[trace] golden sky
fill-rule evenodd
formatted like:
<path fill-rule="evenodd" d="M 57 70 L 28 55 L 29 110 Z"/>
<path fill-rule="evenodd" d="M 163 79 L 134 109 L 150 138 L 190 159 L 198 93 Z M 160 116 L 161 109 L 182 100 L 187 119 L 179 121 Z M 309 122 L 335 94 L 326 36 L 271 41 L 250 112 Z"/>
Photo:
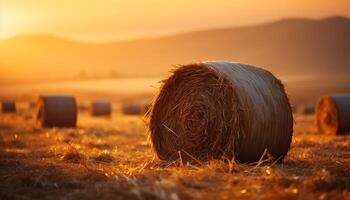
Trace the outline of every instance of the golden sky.
<path fill-rule="evenodd" d="M 177 0 L 172 2 L 164 0 L 45 0 L 0 0 L 0 39 L 20 34 L 36 33 L 45 34 L 53 34 L 81 40 L 102 41 L 119 40 L 160 35 L 199 29 L 237 25 L 254 24 L 287 17 L 306 17 L 317 18 L 335 15 L 345 15 L 350 16 L 350 0 L 191 0 Z"/>

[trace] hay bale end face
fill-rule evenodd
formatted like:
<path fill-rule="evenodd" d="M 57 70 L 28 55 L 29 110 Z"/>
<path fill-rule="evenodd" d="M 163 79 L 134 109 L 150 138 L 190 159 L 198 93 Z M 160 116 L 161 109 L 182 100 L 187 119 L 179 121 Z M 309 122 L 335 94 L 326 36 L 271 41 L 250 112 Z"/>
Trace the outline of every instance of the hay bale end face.
<path fill-rule="evenodd" d="M 282 83 L 269 72 L 257 67 L 242 64 L 226 62 L 206 62 L 195 64 L 185 65 L 175 70 L 169 78 L 164 80 L 158 95 L 155 100 L 149 116 L 149 131 L 153 149 L 160 159 L 171 161 L 178 159 L 181 154 L 181 159 L 185 161 L 193 161 L 193 158 L 205 161 L 211 159 L 233 159 L 242 163 L 249 163 L 258 161 L 263 154 L 265 149 L 276 159 L 280 161 L 284 158 L 290 147 L 293 129 L 293 117 L 290 104 Z"/>
<path fill-rule="evenodd" d="M 15 102 L 11 101 L 6 101 L 2 102 L 2 112 L 5 113 L 15 113 L 17 109 L 16 110 L 16 106 Z"/>
<path fill-rule="evenodd" d="M 327 134 L 343 134 L 350 133 L 350 94 L 346 94 L 344 95 L 340 95 L 324 96 L 319 99 L 317 104 L 316 115 L 316 120 L 318 129 L 320 133 Z"/>
<path fill-rule="evenodd" d="M 104 101 L 105 100 L 101 101 L 96 101 L 92 103 L 91 108 L 91 112 L 92 116 L 110 116 L 112 112 L 112 107 L 110 102 L 108 101 Z"/>
<path fill-rule="evenodd" d="M 77 120 L 77 106 L 75 98 L 71 96 L 40 96 L 37 101 L 36 114 L 36 122 L 39 127 L 75 127 Z"/>

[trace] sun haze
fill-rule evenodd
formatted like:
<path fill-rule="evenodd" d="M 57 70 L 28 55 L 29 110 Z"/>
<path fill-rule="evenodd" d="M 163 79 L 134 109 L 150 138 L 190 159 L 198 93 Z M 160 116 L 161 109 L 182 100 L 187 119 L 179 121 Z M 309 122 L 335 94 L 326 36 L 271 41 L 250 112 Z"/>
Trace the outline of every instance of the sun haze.
<path fill-rule="evenodd" d="M 335 15 L 350 15 L 350 1 L 346 0 L 331 1 L 327 0 L 295 0 L 291 1 L 269 0 L 220 0 L 214 1 L 208 0 L 194 1 L 180 0 L 171 2 L 160 0 L 131 0 L 127 1 L 119 0 L 92 0 L 88 1 L 80 0 L 48 0 L 0 0 L 0 39 L 22 34 L 34 33 L 59 35 L 77 40 L 85 40 L 98 42 L 105 41 L 131 39 L 141 37 L 148 37 L 189 30 L 204 29 L 226 26 L 253 24 L 289 17 L 306 17 L 317 18 Z"/>

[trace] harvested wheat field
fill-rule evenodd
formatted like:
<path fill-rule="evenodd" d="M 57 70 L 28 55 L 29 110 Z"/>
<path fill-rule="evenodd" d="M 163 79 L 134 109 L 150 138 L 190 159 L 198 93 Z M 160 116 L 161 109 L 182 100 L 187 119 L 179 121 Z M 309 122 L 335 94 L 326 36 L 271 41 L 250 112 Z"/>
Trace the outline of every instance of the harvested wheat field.
<path fill-rule="evenodd" d="M 147 1 L 143 0 L 123 1 L 86 1 L 0 0 L 0 200 L 210 200 L 350 200 L 350 0 L 327 1 L 305 0 L 283 1 L 274 0 L 210 1 Z"/>
<path fill-rule="evenodd" d="M 322 135 L 318 133 L 314 120 L 314 116 L 307 116 L 299 115 L 295 116 L 295 124 L 292 145 L 282 164 L 266 163 L 238 164 L 225 160 L 198 161 L 197 163 L 182 163 L 178 160 L 171 162 L 163 162 L 154 157 L 147 139 L 146 128 L 141 116 L 126 116 L 118 112 L 114 112 L 111 118 L 93 118 L 88 111 L 79 114 L 77 128 L 57 128 L 39 129 L 35 128 L 35 122 L 32 114 L 33 110 L 20 109 L 18 114 L 2 114 L 0 118 L 0 199 L 170 199 L 174 200 L 183 199 L 337 199 L 349 199 L 350 193 L 350 137 L 346 135 Z"/>

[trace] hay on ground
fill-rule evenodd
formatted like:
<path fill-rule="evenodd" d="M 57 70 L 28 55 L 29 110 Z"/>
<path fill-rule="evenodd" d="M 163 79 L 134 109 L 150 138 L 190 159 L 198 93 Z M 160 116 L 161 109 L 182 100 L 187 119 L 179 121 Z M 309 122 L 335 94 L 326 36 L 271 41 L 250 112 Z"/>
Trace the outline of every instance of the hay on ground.
<path fill-rule="evenodd" d="M 14 101 L 6 101 L 2 102 L 2 112 L 5 113 L 15 113 L 16 111 L 16 105 Z"/>
<path fill-rule="evenodd" d="M 85 156 L 76 149 L 76 148 L 69 146 L 64 149 L 64 152 L 61 158 L 61 160 L 67 161 L 75 163 L 79 163 L 81 160 L 85 159 Z"/>
<path fill-rule="evenodd" d="M 98 101 L 94 101 L 91 106 L 91 112 L 92 116 L 110 116 L 112 112 L 112 107 L 110 102 L 105 100 L 102 100 Z"/>
<path fill-rule="evenodd" d="M 269 72 L 260 68 L 242 64 L 226 62 L 205 62 L 203 63 L 184 65 L 173 71 L 172 75 L 164 81 L 150 111 L 149 120 L 149 129 L 152 146 L 159 158 L 163 160 L 172 161 L 180 158 L 184 161 L 218 159 L 222 158 L 235 160 L 242 163 L 258 162 L 266 148 L 269 154 L 280 161 L 284 158 L 290 147 L 293 130 L 293 117 L 290 104 L 282 83 Z"/>
<path fill-rule="evenodd" d="M 317 126 L 320 133 L 329 134 L 344 134 L 350 132 L 350 94 L 346 94 L 344 95 L 340 95 L 324 96 L 320 98 L 317 104 L 316 115 Z"/>
<path fill-rule="evenodd" d="M 71 96 L 40 96 L 37 101 L 36 116 L 36 122 L 39 127 L 75 127 L 77 120 L 77 107 L 75 98 Z"/>

